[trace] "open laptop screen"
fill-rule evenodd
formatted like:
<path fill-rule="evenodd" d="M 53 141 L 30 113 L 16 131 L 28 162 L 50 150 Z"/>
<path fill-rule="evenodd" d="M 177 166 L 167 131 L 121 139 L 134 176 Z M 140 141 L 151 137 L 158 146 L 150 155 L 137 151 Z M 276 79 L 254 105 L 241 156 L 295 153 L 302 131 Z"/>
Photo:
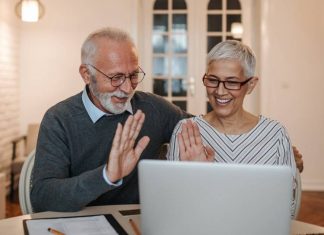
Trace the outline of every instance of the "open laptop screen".
<path fill-rule="evenodd" d="M 290 225 L 291 221 L 290 212 L 292 188 L 292 174 L 289 167 L 281 166 L 221 164 L 192 162 L 177 162 L 153 160 L 142 160 L 139 164 L 139 172 L 141 215 L 141 227 L 143 233 L 152 235 L 159 234 L 219 234 L 274 235 L 285 235 L 290 234 Z"/>

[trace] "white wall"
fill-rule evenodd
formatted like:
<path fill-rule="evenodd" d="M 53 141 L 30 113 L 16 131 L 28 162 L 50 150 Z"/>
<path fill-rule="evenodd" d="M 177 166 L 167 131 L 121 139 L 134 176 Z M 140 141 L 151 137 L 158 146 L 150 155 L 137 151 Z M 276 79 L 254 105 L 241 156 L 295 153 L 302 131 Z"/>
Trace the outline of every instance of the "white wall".
<path fill-rule="evenodd" d="M 99 28 L 107 26 L 119 27 L 131 33 L 133 37 L 137 37 L 137 21 L 136 0 L 68 0 L 41 0 L 46 8 L 45 16 L 38 23 L 22 23 L 21 40 L 21 66 L 20 70 L 21 74 L 21 130 L 24 134 L 28 123 L 39 122 L 48 108 L 58 102 L 82 90 L 83 88 L 83 82 L 78 72 L 80 61 L 80 51 L 81 45 L 89 33 Z"/>
<path fill-rule="evenodd" d="M 324 133 L 324 105 L 323 107 L 324 96 L 324 1 L 320 0 L 262 0 L 262 17 L 261 52 L 262 56 L 261 67 L 261 109 L 263 114 L 279 120 L 287 127 L 293 144 L 297 146 L 304 156 L 305 169 L 302 174 L 303 188 L 305 189 L 324 190 Z"/>
<path fill-rule="evenodd" d="M 244 29 L 242 40 L 245 44 L 249 45 L 252 48 L 256 55 L 258 60 L 260 52 L 259 50 L 260 40 L 260 36 L 259 38 L 260 32 L 260 0 L 240 0 L 242 9 L 242 21 Z M 244 109 L 251 113 L 255 115 L 259 115 L 261 107 L 260 106 L 260 86 L 256 86 L 252 93 L 246 96 L 244 103 Z M 257 62 L 256 74 L 259 75 L 259 67 Z"/>
<path fill-rule="evenodd" d="M 20 42 L 19 38 L 20 32 L 19 22 L 13 12 L 15 1 L 5 0 L 0 0 L 0 170 L 9 174 L 10 170 L 12 145 L 11 141 L 19 135 L 19 118 L 20 114 L 19 105 L 19 60 L 19 52 Z"/>

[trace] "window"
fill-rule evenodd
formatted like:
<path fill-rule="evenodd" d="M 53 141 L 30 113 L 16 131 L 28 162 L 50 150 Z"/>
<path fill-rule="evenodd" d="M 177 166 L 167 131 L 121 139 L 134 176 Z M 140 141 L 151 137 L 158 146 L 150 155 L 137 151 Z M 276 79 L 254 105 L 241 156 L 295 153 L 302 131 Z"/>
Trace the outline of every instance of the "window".
<path fill-rule="evenodd" d="M 143 15 L 143 26 L 145 34 L 143 41 L 144 66 L 148 74 L 150 74 L 152 79 L 146 79 L 143 84 L 143 88 L 163 97 L 186 111 L 197 115 L 206 113 L 207 107 L 206 105 L 207 101 L 205 89 L 201 81 L 205 68 L 205 63 L 206 53 L 216 44 L 224 40 L 233 38 L 230 31 L 232 23 L 241 22 L 241 1 L 235 0 L 142 0 L 143 8 L 145 11 Z"/>
<path fill-rule="evenodd" d="M 234 39 L 231 33 L 231 27 L 232 23 L 241 23 L 241 5 L 239 0 L 210 0 L 208 5 L 207 16 L 207 53 L 215 45 L 220 42 L 229 39 Z"/>
<path fill-rule="evenodd" d="M 153 76 L 153 92 L 164 97 L 185 110 L 187 110 L 187 103 L 186 99 L 187 95 L 187 90 L 186 83 L 188 63 L 188 41 L 187 10 L 186 2 L 182 0 L 156 0 L 153 7 L 153 31 L 152 36 Z"/>

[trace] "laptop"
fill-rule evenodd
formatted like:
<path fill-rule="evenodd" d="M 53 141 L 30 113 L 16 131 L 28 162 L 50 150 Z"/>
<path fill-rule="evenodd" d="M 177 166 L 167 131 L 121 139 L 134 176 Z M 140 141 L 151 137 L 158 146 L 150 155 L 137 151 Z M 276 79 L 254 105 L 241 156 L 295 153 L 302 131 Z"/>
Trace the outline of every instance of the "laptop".
<path fill-rule="evenodd" d="M 291 218 L 290 213 L 292 193 L 292 174 L 289 167 L 283 166 L 250 165 L 192 162 L 180 162 L 157 160 L 141 160 L 139 164 L 139 181 L 141 212 L 141 229 L 143 235 L 198 235 L 206 234 L 231 235 L 290 235 Z"/>

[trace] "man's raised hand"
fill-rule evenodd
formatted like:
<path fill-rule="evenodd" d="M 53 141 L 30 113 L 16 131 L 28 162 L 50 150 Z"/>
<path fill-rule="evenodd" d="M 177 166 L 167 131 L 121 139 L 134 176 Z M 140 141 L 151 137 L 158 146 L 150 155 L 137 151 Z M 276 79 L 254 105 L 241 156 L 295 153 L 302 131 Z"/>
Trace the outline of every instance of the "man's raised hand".
<path fill-rule="evenodd" d="M 133 170 L 137 163 L 142 153 L 148 144 L 150 140 L 148 136 L 142 137 L 134 147 L 135 141 L 138 136 L 144 122 L 145 118 L 145 114 L 139 109 L 134 115 L 129 116 L 123 127 L 119 122 L 117 128 L 114 138 L 107 165 L 107 174 L 108 178 L 111 182 L 115 182 L 121 179 L 129 174 Z"/>

